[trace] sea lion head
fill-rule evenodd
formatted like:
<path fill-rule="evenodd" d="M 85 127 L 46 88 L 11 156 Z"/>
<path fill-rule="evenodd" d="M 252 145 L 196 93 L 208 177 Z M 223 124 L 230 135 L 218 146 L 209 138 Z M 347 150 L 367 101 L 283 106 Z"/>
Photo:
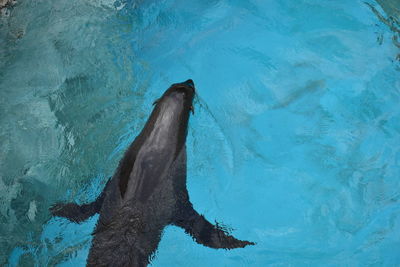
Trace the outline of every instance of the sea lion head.
<path fill-rule="evenodd" d="M 177 99 L 181 100 L 186 108 L 189 107 L 189 111 L 190 109 L 193 113 L 193 106 L 192 104 L 195 93 L 195 88 L 193 80 L 189 79 L 185 81 L 185 82 L 172 84 L 166 91 L 163 96 L 164 97 L 173 97 Z"/>
<path fill-rule="evenodd" d="M 172 84 L 159 99 L 154 102 L 155 106 L 163 110 L 170 110 L 172 106 L 180 107 L 175 109 L 178 110 L 182 113 L 189 115 L 190 111 L 194 114 L 193 101 L 195 94 L 195 88 L 193 80 L 189 79 L 184 82 Z M 167 105 L 170 108 L 166 108 Z"/>

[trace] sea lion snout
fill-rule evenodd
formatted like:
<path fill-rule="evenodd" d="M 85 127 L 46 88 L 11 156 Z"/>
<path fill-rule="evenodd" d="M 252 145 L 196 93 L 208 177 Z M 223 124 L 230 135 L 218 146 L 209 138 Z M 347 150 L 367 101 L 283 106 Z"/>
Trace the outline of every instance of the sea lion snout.
<path fill-rule="evenodd" d="M 182 83 L 192 88 L 194 89 L 192 90 L 195 90 L 194 83 L 192 79 L 189 79 L 186 81 Z"/>
<path fill-rule="evenodd" d="M 166 91 L 164 95 L 168 95 L 176 93 L 183 93 L 188 96 L 189 96 L 189 99 L 192 99 L 195 94 L 195 88 L 193 80 L 189 79 L 185 81 L 180 83 L 172 84 L 170 88 Z"/>
<path fill-rule="evenodd" d="M 195 87 L 194 83 L 192 79 L 189 79 L 185 81 L 174 85 L 178 88 L 186 89 L 185 90 L 190 94 L 194 94 L 195 92 Z"/>

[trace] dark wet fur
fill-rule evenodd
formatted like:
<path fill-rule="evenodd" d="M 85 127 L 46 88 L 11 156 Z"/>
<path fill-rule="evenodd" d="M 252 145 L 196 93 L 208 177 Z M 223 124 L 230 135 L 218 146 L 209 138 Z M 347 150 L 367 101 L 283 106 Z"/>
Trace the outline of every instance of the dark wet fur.
<path fill-rule="evenodd" d="M 130 146 L 121 161 L 113 177 L 109 180 L 100 196 L 93 202 L 89 204 L 79 205 L 72 203 L 54 205 L 50 210 L 54 216 L 65 217 L 74 222 L 82 222 L 96 213 L 100 213 L 100 217 L 93 235 L 93 240 L 86 266 L 147 266 L 154 255 L 161 238 L 162 230 L 168 225 L 175 225 L 182 228 L 198 243 L 213 248 L 222 248 L 226 249 L 241 248 L 255 243 L 236 239 L 225 230 L 217 225 L 212 224 L 194 210 L 186 188 L 186 149 L 185 144 L 189 114 L 192 109 L 194 90 L 193 84 L 190 79 L 184 83 L 172 85 L 157 102 L 155 107 L 143 130 Z M 164 115 L 169 115 L 165 124 L 163 120 L 158 129 L 157 120 Z M 164 130 L 166 135 L 159 136 L 152 141 L 151 136 Z M 171 103 L 177 107 L 172 108 L 164 103 Z M 162 148 L 153 145 L 160 143 Z"/>

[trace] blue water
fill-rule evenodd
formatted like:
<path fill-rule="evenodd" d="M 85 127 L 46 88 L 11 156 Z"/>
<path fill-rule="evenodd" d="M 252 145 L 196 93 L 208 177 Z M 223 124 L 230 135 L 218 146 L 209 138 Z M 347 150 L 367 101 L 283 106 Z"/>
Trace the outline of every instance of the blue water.
<path fill-rule="evenodd" d="M 270 0 L 266 1 L 224 0 L 182 1 L 43 0 L 39 1 L 21 0 L 10 12 L 10 17 L 0 17 L 0 262 L 9 266 L 84 266 L 97 216 L 79 225 L 60 218 L 51 218 L 47 210 L 56 201 L 88 202 L 94 200 L 114 170 L 125 149 L 140 130 L 151 110 L 152 104 L 170 84 L 193 78 L 198 93 L 188 135 L 188 189 L 195 208 L 209 219 L 225 224 L 237 238 L 257 242 L 256 246 L 228 251 L 210 249 L 197 244 L 179 228 L 170 226 L 165 230 L 152 266 L 400 266 L 400 65 L 397 57 L 400 51 L 392 39 L 400 34 L 388 26 L 362 1 Z M 389 16 L 390 9 L 382 10 L 378 3 L 369 1 L 384 18 Z"/>

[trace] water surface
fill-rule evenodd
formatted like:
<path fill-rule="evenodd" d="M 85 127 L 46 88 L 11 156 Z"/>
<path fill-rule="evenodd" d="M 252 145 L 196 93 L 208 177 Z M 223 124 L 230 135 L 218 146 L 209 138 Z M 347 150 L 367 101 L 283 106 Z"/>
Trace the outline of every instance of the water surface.
<path fill-rule="evenodd" d="M 166 229 L 152 266 L 396 266 L 400 264 L 400 144 L 400 81 L 398 57 L 400 50 L 395 43 L 399 5 L 394 1 L 369 2 L 373 9 L 362 1 L 332 1 L 290 0 L 248 1 L 242 0 L 172 1 L 46 0 L 36 1 L 22 0 L 10 11 L 10 16 L 1 18 L 0 45 L 0 263 L 12 266 L 84 266 L 97 216 L 78 226 L 60 218 L 51 218 L 47 210 L 56 201 L 75 201 L 82 203 L 94 200 L 115 168 L 126 147 L 141 129 L 151 110 L 151 104 L 170 84 L 192 78 L 197 87 L 196 114 L 191 118 L 188 139 L 188 189 L 195 207 L 210 220 L 224 223 L 238 238 L 258 242 L 255 246 L 230 251 L 210 249 L 197 244 L 180 229 L 172 226 Z"/>

